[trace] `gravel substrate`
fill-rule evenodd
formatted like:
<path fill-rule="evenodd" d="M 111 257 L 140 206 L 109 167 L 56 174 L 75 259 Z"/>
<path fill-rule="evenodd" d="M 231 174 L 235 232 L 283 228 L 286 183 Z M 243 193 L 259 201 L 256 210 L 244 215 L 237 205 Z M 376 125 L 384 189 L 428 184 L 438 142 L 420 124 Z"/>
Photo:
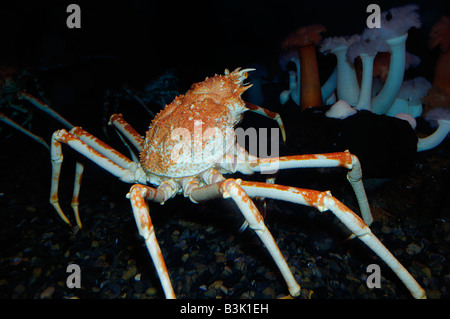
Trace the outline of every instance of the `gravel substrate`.
<path fill-rule="evenodd" d="M 82 188 L 80 209 L 84 228 L 75 233 L 61 221 L 48 202 L 50 167 L 48 155 L 42 147 L 16 135 L 0 143 L 2 148 L 10 151 L 1 153 L 0 203 L 1 221 L 0 298 L 164 298 L 163 293 L 149 256 L 136 228 L 128 201 L 124 196 L 130 188 L 94 165 L 87 164 Z M 158 239 L 178 298 L 278 298 L 288 295 L 287 288 L 275 265 L 255 234 L 248 229 L 242 233 L 238 231 L 243 219 L 229 200 L 216 200 L 202 204 L 194 204 L 179 196 L 163 205 L 151 204 L 151 212 Z M 414 167 L 406 174 L 380 182 L 372 180 L 366 181 L 369 199 L 375 219 L 372 230 L 426 290 L 429 299 L 449 298 L 450 276 L 449 265 L 450 217 L 447 199 L 449 192 L 450 143 L 447 139 L 436 150 L 418 154 Z M 358 240 L 344 241 L 348 233 L 330 213 L 319 213 L 312 209 L 278 201 L 268 200 L 266 222 L 302 288 L 301 298 L 310 299 L 349 298 L 412 298 L 407 290 L 386 265 Z M 300 179 L 301 173 L 280 174 L 278 182 L 290 182 L 294 186 L 317 184 L 315 189 L 330 189 L 334 195 L 355 210 L 356 202 L 342 172 L 326 172 L 322 170 L 305 171 L 305 180 Z M 73 220 L 69 205 L 73 178 L 73 153 L 66 151 L 60 195 L 61 203 L 67 214 Z M 81 267 L 81 289 L 66 287 L 67 266 L 74 263 Z M 381 265 L 381 288 L 369 289 L 366 284 L 368 264 Z M 19 157 L 14 146 L 21 143 L 25 151 Z M 298 177 L 300 181 L 292 183 L 292 179 Z"/>

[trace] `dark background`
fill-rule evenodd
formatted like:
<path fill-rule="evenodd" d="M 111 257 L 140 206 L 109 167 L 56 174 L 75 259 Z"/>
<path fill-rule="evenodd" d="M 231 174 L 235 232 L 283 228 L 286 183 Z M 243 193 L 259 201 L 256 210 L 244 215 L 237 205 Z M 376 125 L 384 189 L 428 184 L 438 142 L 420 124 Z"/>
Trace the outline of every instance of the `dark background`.
<path fill-rule="evenodd" d="M 102 116 L 105 89 L 118 89 L 124 83 L 139 90 L 167 70 L 172 70 L 179 81 L 179 90 L 182 94 L 194 83 L 227 69 L 259 65 L 267 70 L 267 81 L 280 82 L 280 89 L 287 89 L 287 73 L 279 71 L 280 42 L 291 32 L 301 26 L 318 23 L 324 25 L 328 30 L 322 37 L 360 34 L 365 27 L 368 14 L 365 9 L 372 1 L 205 1 L 154 1 L 132 0 L 128 1 L 82 1 L 77 3 L 81 8 L 81 29 L 69 29 L 66 25 L 66 20 L 69 15 L 65 10 L 72 1 L 15 1 L 8 3 L 2 2 L 0 12 L 0 36 L 3 44 L 0 54 L 0 65 L 14 65 L 20 70 L 31 70 L 41 87 L 44 95 L 54 108 L 76 125 L 80 125 L 95 133 Z M 448 1 L 376 1 L 383 11 L 393 7 L 413 3 L 419 4 L 422 29 L 409 31 L 407 50 L 421 58 L 423 62 L 414 72 L 431 80 L 439 50 L 429 50 L 427 44 L 430 27 L 443 15 L 448 14 L 449 6 Z M 335 65 L 335 57 L 318 54 L 322 83 L 326 80 Z M 275 110 L 277 106 L 267 104 L 263 107 Z M 143 123 L 138 129 L 147 129 Z M 35 126 L 38 134 L 40 128 Z"/>

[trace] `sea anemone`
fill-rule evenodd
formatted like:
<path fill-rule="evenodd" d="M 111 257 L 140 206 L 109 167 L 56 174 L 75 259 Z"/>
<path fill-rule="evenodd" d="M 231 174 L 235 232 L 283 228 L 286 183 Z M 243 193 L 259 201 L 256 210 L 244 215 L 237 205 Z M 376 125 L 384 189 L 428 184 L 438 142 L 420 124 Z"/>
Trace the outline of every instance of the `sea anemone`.
<path fill-rule="evenodd" d="M 300 60 L 301 83 L 300 104 L 302 109 L 319 106 L 323 105 L 317 60 L 315 45 L 319 43 L 322 38 L 321 33 L 326 30 L 324 26 L 320 25 L 311 25 L 309 26 L 301 27 L 289 35 L 282 43 L 282 49 L 287 50 L 295 47 L 298 51 Z"/>
<path fill-rule="evenodd" d="M 360 90 L 353 63 L 346 58 L 347 50 L 353 43 L 360 40 L 360 35 L 352 35 L 354 36 L 336 37 L 328 38 L 323 41 L 320 48 L 320 51 L 325 54 L 331 53 L 335 55 L 337 60 L 337 98 L 346 101 L 351 105 L 355 105 L 357 102 Z"/>
<path fill-rule="evenodd" d="M 450 131 L 450 110 L 447 108 L 441 108 L 437 107 L 439 108 L 434 108 L 425 113 L 424 116 L 432 125 L 437 126 L 437 128 L 434 133 L 427 137 L 423 138 L 419 138 L 417 149 L 417 151 L 424 151 L 429 150 L 435 147 L 441 143 L 446 137 Z"/>
<path fill-rule="evenodd" d="M 381 39 L 364 40 L 360 39 L 352 44 L 347 51 L 347 59 L 352 62 L 359 56 L 362 62 L 362 68 L 363 72 L 362 76 L 360 93 L 356 104 L 355 108 L 359 110 L 372 110 L 371 106 L 373 77 L 374 60 L 378 52 L 388 51 L 389 47 L 385 41 Z"/>
<path fill-rule="evenodd" d="M 439 46 L 441 52 L 437 61 L 436 64 L 433 80 L 433 88 L 429 90 L 428 94 L 424 99 L 424 103 L 429 106 L 441 106 L 450 107 L 450 49 L 450 17 L 444 15 L 432 28 L 429 37 L 429 46 L 431 50 Z"/>
<path fill-rule="evenodd" d="M 432 85 L 428 80 L 423 77 L 417 77 L 412 79 L 404 81 L 395 100 L 393 104 L 386 114 L 386 115 L 390 116 L 394 116 L 399 113 L 406 113 L 410 115 L 415 118 L 421 116 L 423 109 L 422 105 L 422 101 L 425 96 Z"/>
<path fill-rule="evenodd" d="M 405 67 L 405 57 L 406 53 L 405 46 L 408 34 L 408 30 L 413 27 L 418 28 L 421 26 L 419 14 L 417 13 L 418 5 L 407 5 L 402 7 L 393 8 L 388 11 L 382 13 L 381 22 L 381 28 L 366 29 L 363 33 L 362 37 L 364 41 L 368 41 L 385 40 L 389 46 L 391 55 L 390 57 L 389 72 L 382 90 L 376 97 L 372 99 L 372 109 L 374 113 L 381 114 L 385 114 L 393 103 L 401 87 L 404 75 Z"/>

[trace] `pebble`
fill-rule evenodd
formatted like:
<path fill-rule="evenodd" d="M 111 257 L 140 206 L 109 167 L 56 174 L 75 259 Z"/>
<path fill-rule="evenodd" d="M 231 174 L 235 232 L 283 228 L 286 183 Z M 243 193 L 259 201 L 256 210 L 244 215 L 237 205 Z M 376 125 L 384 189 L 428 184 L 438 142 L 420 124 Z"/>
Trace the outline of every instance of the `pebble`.
<path fill-rule="evenodd" d="M 26 290 L 26 287 L 24 285 L 20 284 L 15 287 L 13 292 L 18 295 L 19 295 L 23 294 Z"/>
<path fill-rule="evenodd" d="M 40 297 L 42 299 L 47 299 L 51 298 L 53 294 L 55 291 L 55 287 L 51 286 L 50 286 L 45 289 L 45 290 L 41 292 Z"/>
<path fill-rule="evenodd" d="M 30 283 L 33 283 L 41 276 L 42 272 L 42 268 L 38 267 L 38 268 L 33 269 L 32 278 L 31 276 Z"/>
<path fill-rule="evenodd" d="M 186 253 L 181 257 L 181 261 L 184 263 L 189 259 L 190 255 L 187 253 Z"/>
<path fill-rule="evenodd" d="M 262 292 L 265 298 L 267 298 L 274 299 L 276 295 L 276 293 L 273 287 L 269 286 L 270 287 L 264 288 Z"/>
<path fill-rule="evenodd" d="M 223 275 L 227 277 L 231 275 L 232 274 L 232 270 L 229 266 L 225 266 L 223 271 Z"/>
<path fill-rule="evenodd" d="M 131 278 L 132 277 L 134 277 L 137 273 L 137 268 L 134 266 L 133 266 L 128 269 L 127 270 L 123 275 L 122 278 L 123 280 L 127 280 Z"/>
<path fill-rule="evenodd" d="M 392 232 L 392 228 L 386 225 L 383 225 L 381 228 L 381 232 L 385 234 L 390 234 Z"/>
<path fill-rule="evenodd" d="M 427 298 L 432 299 L 441 299 L 442 295 L 442 293 L 438 290 L 429 290 L 431 291 L 427 291 Z"/>
<path fill-rule="evenodd" d="M 406 250 L 406 252 L 410 255 L 415 255 L 420 253 L 422 249 L 422 247 L 416 244 L 412 243 L 410 244 L 409 244 Z"/>
<path fill-rule="evenodd" d="M 152 287 L 148 288 L 146 291 L 146 295 L 148 296 L 152 296 L 156 295 L 158 291 L 157 290 L 156 288 Z"/>

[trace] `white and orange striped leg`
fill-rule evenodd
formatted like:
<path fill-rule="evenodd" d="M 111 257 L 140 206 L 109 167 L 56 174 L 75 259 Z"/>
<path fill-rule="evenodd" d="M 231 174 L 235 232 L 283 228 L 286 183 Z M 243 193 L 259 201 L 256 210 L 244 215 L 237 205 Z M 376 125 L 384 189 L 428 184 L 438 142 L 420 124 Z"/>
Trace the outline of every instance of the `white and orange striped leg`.
<path fill-rule="evenodd" d="M 362 241 L 380 257 L 393 271 L 402 281 L 414 297 L 420 299 L 426 298 L 425 292 L 417 282 L 411 275 L 390 252 L 371 231 L 361 218 L 335 198 L 328 192 L 323 192 L 279 185 L 254 182 L 241 181 L 240 185 L 250 197 L 259 196 L 292 202 L 317 208 L 320 212 L 329 210 L 345 225 L 352 231 L 354 235 Z"/>
<path fill-rule="evenodd" d="M 133 185 L 127 195 L 131 202 L 132 209 L 139 233 L 144 239 L 147 248 L 154 264 L 164 292 L 167 299 L 172 299 L 176 298 L 164 260 L 162 254 L 161 250 L 156 238 L 154 227 L 151 220 L 147 203 L 147 200 L 163 203 L 168 199 L 175 195 L 179 187 L 174 183 L 167 182 L 162 184 L 156 189 L 145 185 L 137 184 Z"/>
<path fill-rule="evenodd" d="M 189 196 L 192 201 L 197 202 L 219 197 L 230 198 L 235 202 L 246 220 L 250 228 L 254 230 L 265 246 L 274 260 L 287 284 L 290 294 L 295 297 L 300 294 L 300 287 L 289 268 L 289 267 L 273 237 L 264 222 L 263 218 L 253 202 L 239 184 L 233 179 L 225 179 L 220 174 L 218 179 L 218 172 L 214 172 L 208 177 L 209 171 L 203 177 L 206 183 L 211 185 L 202 187 L 196 186 L 191 183 L 188 187 L 184 187 L 185 192 L 185 196 Z"/>
<path fill-rule="evenodd" d="M 52 136 L 51 147 L 52 175 L 50 195 L 50 202 L 53 206 L 59 215 L 67 224 L 72 225 L 63 212 L 59 204 L 58 193 L 59 178 L 63 159 L 61 143 L 66 144 L 114 175 L 118 177 L 124 182 L 131 183 L 138 181 L 145 183 L 145 174 L 137 163 L 133 162 L 92 135 L 78 127 L 74 127 L 69 133 L 64 129 L 56 131 Z M 83 165 L 77 163 L 72 201 L 72 205 L 77 221 L 78 226 L 81 228 L 81 223 L 78 211 L 78 201 Z"/>
<path fill-rule="evenodd" d="M 247 174 L 253 172 L 272 171 L 282 169 L 305 168 L 319 168 L 344 167 L 350 170 L 346 176 L 355 193 L 359 206 L 361 214 L 366 224 L 370 226 L 373 220 L 362 180 L 362 172 L 360 162 L 356 156 L 347 151 L 343 152 L 320 154 L 297 155 L 271 158 L 260 158 L 250 155 L 244 150 L 237 146 L 237 152 L 242 154 L 244 151 L 245 155 L 238 159 L 238 163 L 235 167 L 225 166 L 223 167 L 229 170 L 238 171 Z"/>
<path fill-rule="evenodd" d="M 63 124 L 66 128 L 70 129 L 75 126 L 73 125 L 60 114 L 48 106 L 47 104 L 28 93 L 26 92 L 19 92 L 18 96 L 19 96 L 20 99 L 23 99 L 29 102 L 58 121 Z"/>
<path fill-rule="evenodd" d="M 137 132 L 132 126 L 125 121 L 122 114 L 113 114 L 110 118 L 109 125 L 112 125 L 120 131 L 133 145 L 134 146 L 140 151 L 142 148 L 144 140 L 144 137 Z"/>
<path fill-rule="evenodd" d="M 286 135 L 285 128 L 280 115 L 279 114 L 266 109 L 256 105 L 249 102 L 245 102 L 247 108 L 251 111 L 269 118 L 274 120 L 278 123 L 281 133 L 284 144 L 286 141 Z"/>

